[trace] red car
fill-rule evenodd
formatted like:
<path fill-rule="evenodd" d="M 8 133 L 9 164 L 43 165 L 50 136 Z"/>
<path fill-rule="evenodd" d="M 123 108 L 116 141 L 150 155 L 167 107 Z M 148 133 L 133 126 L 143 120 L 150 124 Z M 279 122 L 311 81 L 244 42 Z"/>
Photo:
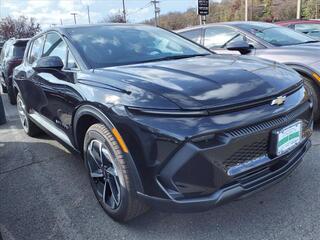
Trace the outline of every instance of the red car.
<path fill-rule="evenodd" d="M 276 24 L 282 26 L 290 28 L 294 30 L 308 35 L 318 40 L 320 40 L 320 20 L 292 20 L 290 21 L 286 21 L 276 22 Z"/>

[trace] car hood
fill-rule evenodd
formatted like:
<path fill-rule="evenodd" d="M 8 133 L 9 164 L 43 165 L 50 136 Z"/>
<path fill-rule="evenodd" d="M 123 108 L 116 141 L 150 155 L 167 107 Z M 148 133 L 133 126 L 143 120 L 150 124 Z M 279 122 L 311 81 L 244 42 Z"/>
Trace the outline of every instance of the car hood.
<path fill-rule="evenodd" d="M 318 43 L 301 44 L 297 45 L 284 46 L 274 49 L 275 60 L 278 61 L 282 62 L 283 59 L 287 62 L 291 62 L 292 61 L 305 64 L 311 64 L 320 61 L 320 42 L 316 42 Z M 276 57 L 278 56 L 279 58 Z"/>
<path fill-rule="evenodd" d="M 126 86 L 133 85 L 144 90 L 160 95 L 170 100 L 183 109 L 204 109 L 234 105 L 247 102 L 251 102 L 277 95 L 283 92 L 294 85 L 299 83 L 301 79 L 295 72 L 280 64 L 252 57 L 212 55 L 213 56 L 197 57 L 185 59 L 156 62 L 100 69 L 99 71 L 110 78 L 120 81 Z"/>

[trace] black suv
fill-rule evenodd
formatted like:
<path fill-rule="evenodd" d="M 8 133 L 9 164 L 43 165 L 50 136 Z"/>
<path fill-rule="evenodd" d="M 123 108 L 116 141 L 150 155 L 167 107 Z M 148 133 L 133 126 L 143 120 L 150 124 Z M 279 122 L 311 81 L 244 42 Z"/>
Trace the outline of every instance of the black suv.
<path fill-rule="evenodd" d="M 29 39 L 18 39 L 12 38 L 5 42 L 1 51 L 0 60 L 0 81 L 2 86 L 3 92 L 7 92 L 11 104 L 15 104 L 16 102 L 16 97 L 13 92 L 12 78 L 13 70 L 15 67 L 21 64 L 26 46 Z"/>
<path fill-rule="evenodd" d="M 312 131 L 312 103 L 299 74 L 283 65 L 255 58 L 216 55 L 204 48 L 169 31 L 149 26 L 127 24 L 68 26 L 51 29 L 32 38 L 27 48 L 23 63 L 14 70 L 14 85 L 18 110 L 24 130 L 30 136 L 36 135 L 40 128 L 83 157 L 94 193 L 104 210 L 116 220 L 125 221 L 142 213 L 150 206 L 169 210 L 190 211 L 206 209 L 259 190 L 282 179 L 298 166 L 310 146 L 310 138 Z"/>

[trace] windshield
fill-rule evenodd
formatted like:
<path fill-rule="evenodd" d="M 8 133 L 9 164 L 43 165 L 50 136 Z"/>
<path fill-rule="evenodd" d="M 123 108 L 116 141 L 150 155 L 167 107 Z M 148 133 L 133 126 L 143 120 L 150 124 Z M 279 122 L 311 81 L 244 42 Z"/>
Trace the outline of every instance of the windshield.
<path fill-rule="evenodd" d="M 113 66 L 147 62 L 191 57 L 195 56 L 212 54 L 210 52 L 199 46 L 172 33 L 162 29 L 149 26 L 114 25 L 116 26 L 107 26 L 85 27 L 69 29 L 67 30 L 71 37 L 71 40 L 89 65 L 93 68 L 108 67 Z"/>
<path fill-rule="evenodd" d="M 295 30 L 301 32 L 310 36 L 311 37 L 316 37 L 318 40 L 320 36 L 320 24 L 298 24 L 295 26 Z"/>
<path fill-rule="evenodd" d="M 302 44 L 311 42 L 316 40 L 303 34 L 296 32 L 295 31 L 288 28 L 282 27 L 271 27 L 263 29 L 255 28 L 254 26 L 250 26 L 252 27 L 245 29 L 248 31 L 253 34 L 257 37 L 275 46 L 284 46 Z"/>

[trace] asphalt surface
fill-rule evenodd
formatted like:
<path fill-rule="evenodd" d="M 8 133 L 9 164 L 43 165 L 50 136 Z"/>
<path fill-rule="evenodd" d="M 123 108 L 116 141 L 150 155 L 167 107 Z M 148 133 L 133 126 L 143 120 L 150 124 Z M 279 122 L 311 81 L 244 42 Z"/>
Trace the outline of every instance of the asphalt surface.
<path fill-rule="evenodd" d="M 24 134 L 17 115 L 16 108 L 9 105 L 6 96 L 2 95 L 5 101 L 5 107 L 7 114 L 7 124 L 0 126 L 0 231 L 4 240 L 23 239 L 31 240 L 58 239 L 137 239 L 141 240 L 172 239 L 282 239 L 320 239 L 320 189 L 319 185 L 320 173 L 320 128 L 313 134 L 313 146 L 301 166 L 282 182 L 264 191 L 242 200 L 233 202 L 207 212 L 188 214 L 179 214 L 163 213 L 152 210 L 146 214 L 126 224 L 119 224 L 110 219 L 102 210 L 95 198 L 88 181 L 85 169 L 80 159 L 73 155 L 57 142 L 44 135 L 38 138 L 31 138 Z"/>

